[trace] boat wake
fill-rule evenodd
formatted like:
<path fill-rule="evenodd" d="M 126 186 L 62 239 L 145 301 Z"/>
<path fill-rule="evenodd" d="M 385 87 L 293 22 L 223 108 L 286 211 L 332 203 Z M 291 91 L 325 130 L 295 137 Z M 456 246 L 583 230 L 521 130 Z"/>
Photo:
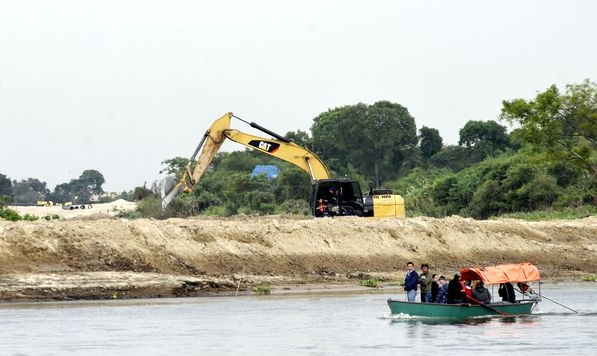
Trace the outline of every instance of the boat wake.
<path fill-rule="evenodd" d="M 572 312 L 546 312 L 536 311 L 531 314 L 534 316 L 572 316 L 570 315 L 579 316 L 597 316 L 597 312 L 580 312 L 576 313 Z"/>
<path fill-rule="evenodd" d="M 411 321 L 418 321 L 431 320 L 434 318 L 431 318 L 423 316 L 414 316 L 407 314 L 403 313 L 395 314 L 388 313 L 390 314 L 378 316 L 377 319 L 384 320 L 388 320 L 392 322 Z M 447 318 L 442 318 L 445 319 Z"/>
<path fill-rule="evenodd" d="M 379 315 L 378 319 L 383 320 L 389 320 L 392 324 L 396 323 L 415 324 L 434 325 L 451 324 L 461 324 L 476 325 L 485 323 L 489 322 L 495 318 L 489 317 L 476 317 L 461 319 L 457 318 L 445 317 L 437 317 L 413 316 L 406 314 L 401 313 L 399 314 L 391 314 L 380 316 Z"/>

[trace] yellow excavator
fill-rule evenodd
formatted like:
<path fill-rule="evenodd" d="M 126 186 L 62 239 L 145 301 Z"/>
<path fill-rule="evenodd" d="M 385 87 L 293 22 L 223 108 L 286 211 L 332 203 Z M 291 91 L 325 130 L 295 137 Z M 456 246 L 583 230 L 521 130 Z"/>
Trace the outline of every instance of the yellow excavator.
<path fill-rule="evenodd" d="M 331 178 L 328 168 L 318 156 L 308 149 L 253 122 L 248 122 L 236 116 L 229 112 L 213 122 L 204 135 L 191 157 L 181 177 L 176 184 L 164 184 L 162 188 L 162 207 L 165 208 L 181 191 L 190 192 L 205 172 L 223 143 L 227 139 L 291 163 L 297 166 L 310 175 L 313 189 L 310 199 L 312 212 L 315 217 L 334 216 L 396 217 L 404 218 L 405 214 L 404 201 L 401 196 L 392 194 L 390 190 L 378 190 L 370 189 L 367 194 L 363 196 L 359 183 L 347 178 L 335 179 Z M 235 118 L 271 136 L 273 139 L 262 138 L 241 132 L 230 128 L 231 118 Z M 195 162 L 195 167 L 191 170 L 191 166 Z M 201 149 L 201 155 L 197 156 Z"/>

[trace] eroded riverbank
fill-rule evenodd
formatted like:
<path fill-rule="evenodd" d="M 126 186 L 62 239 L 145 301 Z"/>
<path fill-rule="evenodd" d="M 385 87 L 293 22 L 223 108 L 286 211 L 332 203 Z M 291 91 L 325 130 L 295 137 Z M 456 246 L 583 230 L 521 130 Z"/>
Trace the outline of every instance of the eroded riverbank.
<path fill-rule="evenodd" d="M 12 222 L 0 221 L 0 298 L 4 300 L 23 300 L 122 298 L 210 295 L 250 292 L 254 286 L 267 282 L 273 290 L 296 290 L 341 285 L 359 288 L 360 279 L 371 277 L 379 279 L 384 286 L 391 287 L 401 278 L 406 261 L 411 260 L 418 264 L 426 262 L 432 266 L 432 272 L 450 275 L 459 267 L 526 261 L 537 264 L 545 277 L 573 279 L 583 274 L 597 273 L 597 218 L 592 217 L 574 221 L 528 222 L 514 220 L 482 221 L 453 217 L 443 219 L 415 218 L 402 220 L 349 218 L 321 219 L 282 217 L 258 217 L 170 219 L 163 221 L 145 219 L 127 220 L 92 216 L 56 221 Z"/>

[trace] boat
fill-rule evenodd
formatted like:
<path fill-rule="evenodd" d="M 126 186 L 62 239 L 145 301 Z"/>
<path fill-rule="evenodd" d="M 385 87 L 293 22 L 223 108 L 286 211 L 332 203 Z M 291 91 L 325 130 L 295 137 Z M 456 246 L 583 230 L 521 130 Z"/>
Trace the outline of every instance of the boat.
<path fill-rule="evenodd" d="M 392 315 L 401 315 L 415 317 L 444 318 L 456 318 L 460 319 L 493 316 L 511 316 L 530 315 L 540 300 L 540 293 L 536 295 L 521 293 L 523 298 L 512 303 L 503 301 L 499 301 L 488 303 L 477 302 L 453 304 L 409 302 L 392 297 L 387 300 Z M 460 270 L 461 280 L 482 280 L 486 286 L 499 284 L 508 282 L 513 284 L 535 282 L 540 280 L 540 274 L 536 266 L 530 263 L 521 263 L 517 264 L 505 264 L 483 267 L 469 267 Z"/>

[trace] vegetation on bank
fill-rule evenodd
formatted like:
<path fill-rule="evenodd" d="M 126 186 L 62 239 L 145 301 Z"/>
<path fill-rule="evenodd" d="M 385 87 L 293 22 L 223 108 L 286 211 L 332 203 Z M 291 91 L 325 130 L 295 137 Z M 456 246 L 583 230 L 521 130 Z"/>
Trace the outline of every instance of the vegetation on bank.
<path fill-rule="evenodd" d="M 594 206 L 581 206 L 583 207 L 571 208 L 565 208 L 561 210 L 556 210 L 552 209 L 546 210 L 540 210 L 529 212 L 520 212 L 504 214 L 499 216 L 501 218 L 507 218 L 531 221 L 567 220 L 579 219 L 595 215 L 597 215 L 597 208 Z"/>
<path fill-rule="evenodd" d="M 417 131 L 415 121 L 406 108 L 396 103 L 382 101 L 369 105 L 361 103 L 328 110 L 314 119 L 310 134 L 302 131 L 288 132 L 286 137 L 311 149 L 328 165 L 334 177 L 348 176 L 359 181 L 363 190 L 376 187 L 390 188 L 405 198 L 407 215 L 440 217 L 454 215 L 483 219 L 503 217 L 539 220 L 583 217 L 596 214 L 597 198 L 597 84 L 587 81 L 566 86 L 563 92 L 553 85 L 531 100 L 517 99 L 504 101 L 499 121 L 518 127 L 508 134 L 506 126 L 494 121 L 471 120 L 461 128 L 458 145 L 444 145 L 438 130 L 424 126 Z M 309 176 L 296 167 L 259 152 L 247 150 L 218 153 L 208 170 L 191 192 L 180 194 L 163 212 L 156 183 L 150 188 L 140 186 L 113 199 L 125 198 L 138 200 L 138 209 L 134 212 L 123 212 L 122 216 L 127 218 L 150 217 L 162 218 L 191 216 L 197 214 L 227 216 L 238 214 L 280 214 L 309 215 L 311 187 Z M 0 174 L 0 193 L 18 202 L 54 198 L 78 200 L 100 195 L 103 178 L 98 171 L 88 170 L 77 179 L 59 186 L 52 192 L 45 190 L 45 183 L 31 178 L 17 183 Z M 281 170 L 277 177 L 250 176 L 254 166 L 265 164 L 275 165 Z M 179 174 L 188 161 L 184 158 L 176 157 L 164 161 L 164 173 Z M 0 216 L 15 216 L 9 209 L 0 208 Z"/>
<path fill-rule="evenodd" d="M 257 294 L 262 295 L 270 294 L 271 292 L 271 285 L 268 283 L 259 283 L 252 288 L 253 292 Z"/>
<path fill-rule="evenodd" d="M 379 288 L 380 286 L 380 282 L 378 279 L 369 277 L 370 278 L 361 279 L 360 281 L 360 285 L 365 287 L 374 288 Z"/>

